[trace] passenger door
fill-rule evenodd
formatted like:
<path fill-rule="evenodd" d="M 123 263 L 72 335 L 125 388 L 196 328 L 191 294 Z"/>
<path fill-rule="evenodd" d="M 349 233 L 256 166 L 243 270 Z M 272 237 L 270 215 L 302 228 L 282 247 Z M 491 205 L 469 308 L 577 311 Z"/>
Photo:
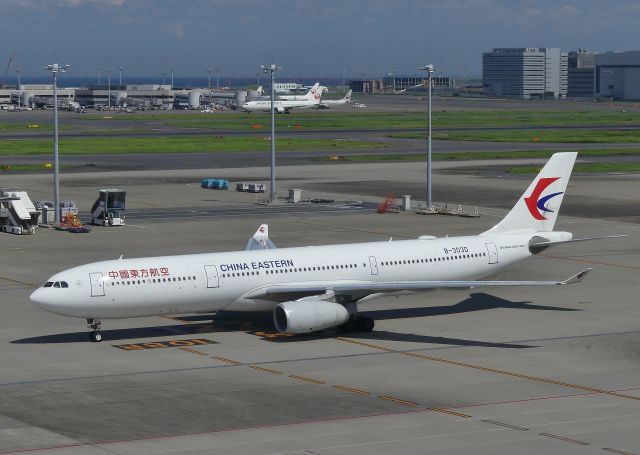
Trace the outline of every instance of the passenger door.
<path fill-rule="evenodd" d="M 491 264 L 497 264 L 498 262 L 498 252 L 495 243 L 485 243 L 486 246 L 488 254 L 488 263 Z"/>
<path fill-rule="evenodd" d="M 220 286 L 219 276 L 218 273 L 217 266 L 213 265 L 204 265 L 207 281 L 207 288 L 216 288 Z"/>
<path fill-rule="evenodd" d="M 105 295 L 103 275 L 100 271 L 95 273 L 90 273 L 91 296 L 94 297 L 103 296 Z"/>

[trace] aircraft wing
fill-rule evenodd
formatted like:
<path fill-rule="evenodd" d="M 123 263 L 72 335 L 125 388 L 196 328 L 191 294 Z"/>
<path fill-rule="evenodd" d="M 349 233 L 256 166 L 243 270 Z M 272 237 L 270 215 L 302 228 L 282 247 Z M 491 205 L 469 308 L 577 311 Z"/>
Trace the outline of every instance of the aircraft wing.
<path fill-rule="evenodd" d="M 350 296 L 354 301 L 372 294 L 391 293 L 417 293 L 437 289 L 462 289 L 492 286 L 535 286 L 566 285 L 580 282 L 592 269 L 588 268 L 562 281 L 411 281 L 373 282 L 353 282 L 318 284 L 295 283 L 290 285 L 275 285 L 258 288 L 243 296 L 250 299 L 285 300 L 294 300 L 315 295 L 332 294 L 339 296 Z"/>

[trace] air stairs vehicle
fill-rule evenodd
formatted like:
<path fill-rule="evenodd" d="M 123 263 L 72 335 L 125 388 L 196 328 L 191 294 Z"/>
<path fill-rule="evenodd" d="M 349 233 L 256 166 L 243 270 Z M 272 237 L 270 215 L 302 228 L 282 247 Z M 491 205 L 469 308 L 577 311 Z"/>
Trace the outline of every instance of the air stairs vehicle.
<path fill-rule="evenodd" d="M 115 189 L 103 189 L 99 191 L 99 196 L 94 203 L 91 209 L 91 223 L 95 225 L 110 226 L 120 226 L 125 224 L 125 203 L 126 191 Z"/>
<path fill-rule="evenodd" d="M 15 189 L 0 189 L 0 231 L 15 234 L 34 234 L 37 228 L 40 213 L 36 208 L 26 192 Z"/>

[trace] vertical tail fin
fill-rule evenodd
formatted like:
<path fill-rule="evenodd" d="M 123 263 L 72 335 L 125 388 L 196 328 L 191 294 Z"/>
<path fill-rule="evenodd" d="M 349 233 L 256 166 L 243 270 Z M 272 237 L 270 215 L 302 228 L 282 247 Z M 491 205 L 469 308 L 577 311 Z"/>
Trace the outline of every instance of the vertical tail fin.
<path fill-rule="evenodd" d="M 268 231 L 268 224 L 262 224 L 251 238 L 247 242 L 245 249 L 246 250 L 276 249 L 277 248 L 269 238 Z"/>
<path fill-rule="evenodd" d="M 344 97 L 344 100 L 348 101 L 346 102 L 351 102 L 352 89 L 349 89 L 349 90 Z"/>
<path fill-rule="evenodd" d="M 544 231 L 552 231 L 559 211 L 577 154 L 576 152 L 554 153 L 508 214 L 495 226 L 480 235 L 524 233 Z"/>
<path fill-rule="evenodd" d="M 304 96 L 303 98 L 308 99 L 314 99 L 319 88 L 320 84 L 318 83 L 316 83 Z"/>

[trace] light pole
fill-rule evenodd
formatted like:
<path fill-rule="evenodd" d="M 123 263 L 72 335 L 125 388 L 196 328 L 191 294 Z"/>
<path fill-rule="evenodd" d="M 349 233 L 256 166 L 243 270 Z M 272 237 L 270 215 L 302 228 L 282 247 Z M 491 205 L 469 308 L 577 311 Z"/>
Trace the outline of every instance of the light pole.
<path fill-rule="evenodd" d="M 342 69 L 341 72 L 342 70 L 343 87 L 343 91 L 346 92 L 346 69 Z"/>
<path fill-rule="evenodd" d="M 257 85 L 259 89 L 260 86 L 260 73 L 259 70 L 256 74 L 257 78 Z"/>
<path fill-rule="evenodd" d="M 214 69 L 216 73 L 216 90 L 219 91 L 219 76 L 221 68 L 219 67 L 217 67 Z"/>
<path fill-rule="evenodd" d="M 174 83 L 174 67 L 172 66 L 170 67 L 171 77 L 171 88 L 173 91 Z"/>
<path fill-rule="evenodd" d="M 123 85 L 122 84 L 122 68 L 123 67 L 119 66 L 119 86 Z"/>
<path fill-rule="evenodd" d="M 393 93 L 397 92 L 396 91 L 396 82 L 395 78 L 396 70 L 394 69 L 389 73 L 392 78 L 393 89 Z"/>
<path fill-rule="evenodd" d="M 209 67 L 208 70 L 208 84 L 209 90 L 211 93 L 211 77 L 213 72 L 213 68 L 211 67 Z"/>
<path fill-rule="evenodd" d="M 111 102 L 111 88 L 110 84 L 111 72 L 111 68 L 109 68 L 107 69 L 108 79 L 108 107 L 109 111 L 111 107 L 110 100 Z"/>
<path fill-rule="evenodd" d="M 269 65 L 261 65 L 262 70 L 266 73 L 270 73 L 271 89 L 270 104 L 271 102 L 271 171 L 270 194 L 270 202 L 273 203 L 277 202 L 275 182 L 275 120 L 274 97 L 275 93 L 274 88 L 274 76 L 275 72 L 283 68 L 279 67 L 272 63 Z"/>
<path fill-rule="evenodd" d="M 18 82 L 17 81 L 18 87 L 18 109 L 20 110 L 22 106 L 21 95 L 21 69 L 19 68 L 15 71 L 17 72 Z"/>
<path fill-rule="evenodd" d="M 162 74 L 163 79 L 163 83 L 162 85 L 164 86 L 166 82 L 166 74 L 164 71 Z"/>
<path fill-rule="evenodd" d="M 97 67 L 98 79 L 98 85 L 102 84 L 101 83 L 101 67 L 99 66 Z"/>
<path fill-rule="evenodd" d="M 64 73 L 69 67 L 69 65 L 60 65 L 57 63 L 47 65 L 46 69 L 51 71 L 53 76 L 54 111 L 54 198 L 55 224 L 60 224 L 61 219 L 60 212 L 59 189 L 59 166 L 58 133 L 58 113 L 57 90 L 57 73 Z"/>
<path fill-rule="evenodd" d="M 428 120 L 427 143 L 428 148 L 427 153 L 427 208 L 432 209 L 432 143 L 431 139 L 432 133 L 432 113 L 431 104 L 432 82 L 432 75 L 434 71 L 434 65 L 429 64 L 419 68 L 419 70 L 427 71 L 428 75 Z"/>

